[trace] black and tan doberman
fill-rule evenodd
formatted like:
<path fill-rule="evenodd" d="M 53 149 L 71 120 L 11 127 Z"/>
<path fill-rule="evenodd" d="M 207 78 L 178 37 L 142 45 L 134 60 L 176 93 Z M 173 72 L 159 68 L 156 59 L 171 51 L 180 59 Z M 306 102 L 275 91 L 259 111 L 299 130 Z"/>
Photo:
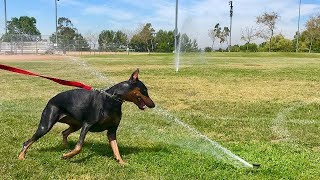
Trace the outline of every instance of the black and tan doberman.
<path fill-rule="evenodd" d="M 92 90 L 76 89 L 67 91 L 60 93 L 49 100 L 42 113 L 41 119 L 38 128 L 35 133 L 30 139 L 23 143 L 23 147 L 19 157 L 20 160 L 24 159 L 28 148 L 36 141 L 50 131 L 55 123 L 59 122 L 68 124 L 70 127 L 62 132 L 63 142 L 66 146 L 68 136 L 72 133 L 80 129 L 81 129 L 80 136 L 74 149 L 67 153 L 63 154 L 62 158 L 71 158 L 81 151 L 85 137 L 88 131 L 93 132 L 101 132 L 107 130 L 107 134 L 115 159 L 121 164 L 125 164 L 120 155 L 116 139 L 116 132 L 121 119 L 122 113 L 121 107 L 124 101 L 132 102 L 137 105 L 139 109 L 143 110 L 147 107 L 152 108 L 156 106 L 149 96 L 147 88 L 138 78 L 139 70 L 138 68 L 131 76 L 129 80 L 117 84 L 108 89 L 100 90 Z"/>

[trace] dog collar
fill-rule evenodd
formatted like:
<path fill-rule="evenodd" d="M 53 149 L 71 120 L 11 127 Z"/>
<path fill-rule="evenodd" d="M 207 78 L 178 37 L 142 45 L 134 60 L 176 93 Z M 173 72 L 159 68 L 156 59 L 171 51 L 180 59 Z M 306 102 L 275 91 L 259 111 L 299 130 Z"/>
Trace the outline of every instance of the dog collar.
<path fill-rule="evenodd" d="M 124 100 L 120 98 L 113 94 L 108 93 L 102 89 L 94 89 L 95 91 L 99 91 L 98 92 L 103 94 L 118 102 L 123 103 L 124 101 Z"/>

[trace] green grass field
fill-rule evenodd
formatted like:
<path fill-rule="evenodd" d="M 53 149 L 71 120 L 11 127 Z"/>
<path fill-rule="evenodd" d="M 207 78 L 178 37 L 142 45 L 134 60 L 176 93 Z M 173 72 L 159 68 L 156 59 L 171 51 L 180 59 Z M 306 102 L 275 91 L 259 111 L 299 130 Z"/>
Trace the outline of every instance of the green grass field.
<path fill-rule="evenodd" d="M 248 53 L 214 53 L 212 54 L 191 54 L 183 55 L 179 72 L 175 72 L 173 54 L 84 56 L 80 58 L 65 57 L 65 60 L 22 60 L 16 61 L 0 60 L 1 64 L 11 65 L 50 76 L 80 81 L 100 89 L 128 79 L 135 68 L 140 67 L 140 79 L 148 86 L 150 95 L 156 104 L 156 109 L 140 110 L 133 104 L 123 103 L 123 116 L 118 132 L 118 141 L 121 154 L 128 164 L 122 167 L 114 161 L 111 149 L 107 142 L 106 133 L 88 133 L 82 152 L 70 160 L 60 160 L 61 155 L 73 148 L 77 141 L 79 132 L 70 135 L 69 147 L 63 147 L 61 133 L 67 126 L 58 123 L 53 129 L 30 148 L 24 161 L 17 160 L 23 142 L 32 136 L 37 127 L 42 110 L 50 98 L 61 91 L 71 89 L 41 78 L 20 75 L 0 70 L 1 91 L 0 102 L 0 172 L 2 179 L 282 179 L 317 179 L 320 175 L 320 54 Z M 246 168 L 224 154 L 215 147 L 184 127 L 173 121 L 174 117 L 179 119 L 250 163 L 260 163 L 261 167 L 257 169 Z"/>

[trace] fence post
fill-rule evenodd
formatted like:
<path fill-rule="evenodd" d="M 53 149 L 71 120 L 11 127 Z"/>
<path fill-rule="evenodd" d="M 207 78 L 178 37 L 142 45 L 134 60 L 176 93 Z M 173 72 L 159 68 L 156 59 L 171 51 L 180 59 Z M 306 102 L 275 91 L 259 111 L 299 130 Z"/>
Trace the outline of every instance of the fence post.
<path fill-rule="evenodd" d="M 36 38 L 36 55 L 38 55 L 38 40 Z"/>

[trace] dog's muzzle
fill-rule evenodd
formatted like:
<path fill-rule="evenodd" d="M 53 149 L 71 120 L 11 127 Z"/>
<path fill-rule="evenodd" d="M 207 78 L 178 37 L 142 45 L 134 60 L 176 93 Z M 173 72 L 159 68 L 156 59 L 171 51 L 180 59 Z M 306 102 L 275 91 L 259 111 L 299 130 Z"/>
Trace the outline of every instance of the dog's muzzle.
<path fill-rule="evenodd" d="M 148 107 L 150 108 L 154 108 L 155 106 L 154 102 L 152 101 L 150 97 L 142 96 L 138 103 L 137 102 L 137 107 L 138 105 L 139 109 L 143 110 Z"/>

